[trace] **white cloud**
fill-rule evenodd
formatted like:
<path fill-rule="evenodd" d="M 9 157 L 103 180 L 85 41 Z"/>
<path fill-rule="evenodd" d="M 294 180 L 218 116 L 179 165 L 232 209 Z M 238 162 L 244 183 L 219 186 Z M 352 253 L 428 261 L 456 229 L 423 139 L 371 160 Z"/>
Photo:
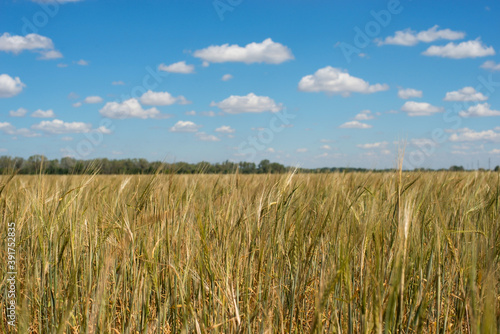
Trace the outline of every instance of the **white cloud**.
<path fill-rule="evenodd" d="M 113 80 L 112 85 L 124 85 L 126 84 L 122 81 L 114 81 Z"/>
<path fill-rule="evenodd" d="M 12 97 L 19 94 L 26 85 L 25 84 L 21 82 L 20 78 L 18 77 L 13 78 L 6 74 L 0 74 L 0 98 L 7 98 Z"/>
<path fill-rule="evenodd" d="M 206 134 L 205 132 L 199 132 L 195 134 L 200 140 L 205 141 L 210 141 L 214 142 L 219 141 L 221 140 L 217 137 L 213 135 Z"/>
<path fill-rule="evenodd" d="M 428 116 L 443 111 L 443 107 L 437 107 L 425 102 L 421 102 L 407 101 L 401 108 L 401 110 L 405 112 L 410 116 Z"/>
<path fill-rule="evenodd" d="M 28 111 L 29 110 L 27 110 L 23 108 L 19 108 L 18 110 L 13 110 L 9 111 L 9 115 L 12 117 L 22 117 L 26 115 Z"/>
<path fill-rule="evenodd" d="M 320 147 L 323 149 L 326 150 L 331 150 L 331 147 L 328 145 L 324 145 Z"/>
<path fill-rule="evenodd" d="M 266 152 L 271 153 L 275 153 L 275 149 L 270 147 L 266 149 Z"/>
<path fill-rule="evenodd" d="M 487 69 L 493 71 L 500 71 L 500 63 L 498 63 L 498 64 L 493 61 L 485 61 L 481 66 L 481 68 Z"/>
<path fill-rule="evenodd" d="M 45 111 L 40 109 L 38 109 L 31 114 L 31 117 L 38 118 L 54 118 L 55 116 L 54 112 L 50 109 Z"/>
<path fill-rule="evenodd" d="M 453 31 L 449 29 L 442 29 L 440 30 L 438 25 L 436 25 L 431 28 L 427 30 L 418 32 L 414 31 L 409 28 L 401 31 L 396 31 L 395 35 L 387 37 L 382 41 L 378 41 L 379 46 L 388 44 L 397 45 L 408 46 L 412 46 L 417 44 L 421 42 L 429 43 L 439 39 L 454 40 L 461 39 L 465 37 L 465 33 L 463 32 Z"/>
<path fill-rule="evenodd" d="M 253 93 L 249 93 L 248 95 L 244 96 L 238 96 L 232 95 L 224 100 L 218 103 L 214 102 L 211 103 L 211 106 L 216 106 L 226 113 L 233 114 L 246 113 L 244 112 L 254 113 L 267 112 L 265 111 L 277 112 L 283 109 L 282 104 L 276 104 L 274 100 L 269 97 L 265 96 L 258 96 Z"/>
<path fill-rule="evenodd" d="M 404 88 L 399 88 L 398 91 L 398 97 L 402 99 L 419 98 L 423 97 L 421 96 L 423 95 L 421 90 L 418 90 L 410 88 L 402 89 Z"/>
<path fill-rule="evenodd" d="M 33 125 L 31 128 L 33 129 L 42 131 L 51 134 L 79 133 L 86 133 L 90 131 L 92 127 L 92 125 L 88 123 L 78 122 L 65 122 L 61 120 L 56 119 L 51 121 L 42 121 L 41 123 Z"/>
<path fill-rule="evenodd" d="M 306 148 L 299 148 L 295 151 L 298 153 L 305 153 L 309 150 Z"/>
<path fill-rule="evenodd" d="M 72 106 L 76 108 L 78 108 L 82 106 L 82 103 L 80 102 L 75 102 L 77 103 L 73 103 Z"/>
<path fill-rule="evenodd" d="M 201 125 L 198 125 L 190 121 L 178 121 L 174 126 L 170 128 L 170 131 L 173 132 L 197 132 Z"/>
<path fill-rule="evenodd" d="M 75 62 L 74 63 L 81 66 L 85 66 L 89 65 L 89 62 L 83 59 L 81 59 Z"/>
<path fill-rule="evenodd" d="M 500 110 L 493 110 L 490 108 L 490 104 L 486 103 L 481 103 L 483 104 L 478 104 L 474 106 L 469 107 L 466 111 L 461 111 L 459 112 L 459 116 L 467 118 L 468 117 L 483 117 L 496 116 L 500 116 Z"/>
<path fill-rule="evenodd" d="M 194 65 L 187 65 L 185 61 L 182 61 L 168 65 L 163 64 L 163 63 L 159 65 L 158 69 L 162 71 L 173 73 L 178 73 L 187 74 L 194 73 Z"/>
<path fill-rule="evenodd" d="M 234 133 L 235 131 L 234 129 L 229 126 L 222 126 L 218 128 L 214 131 L 216 132 L 223 133 Z"/>
<path fill-rule="evenodd" d="M 60 63 L 56 65 L 58 66 L 56 67 L 64 68 L 68 67 L 68 65 L 64 63 Z"/>
<path fill-rule="evenodd" d="M 431 146 L 437 146 L 437 143 L 431 139 L 429 138 L 414 138 L 410 140 L 411 144 L 418 147 Z"/>
<path fill-rule="evenodd" d="M 233 45 L 226 44 L 218 46 L 214 45 L 207 47 L 207 48 L 195 51 L 193 55 L 207 62 L 216 63 L 230 62 L 257 63 L 279 64 L 295 58 L 289 48 L 279 43 L 273 42 L 271 38 L 269 38 L 260 43 L 250 43 L 243 47 L 235 44 Z"/>
<path fill-rule="evenodd" d="M 381 142 L 379 142 L 362 144 L 358 144 L 357 147 L 364 149 L 381 149 L 386 147 L 389 143 L 385 141 Z"/>
<path fill-rule="evenodd" d="M 150 118 L 158 118 L 163 117 L 157 108 L 143 109 L 138 100 L 133 98 L 120 103 L 118 102 L 108 102 L 99 112 L 102 116 L 114 119 L 137 118 L 145 119 Z"/>
<path fill-rule="evenodd" d="M 493 150 L 489 151 L 490 154 L 500 154 L 500 149 L 491 149 Z"/>
<path fill-rule="evenodd" d="M 435 45 L 431 46 L 425 51 L 421 54 L 428 56 L 436 56 L 440 57 L 457 59 L 482 57 L 486 56 L 495 55 L 495 49 L 491 46 L 488 47 L 482 43 L 479 39 L 475 40 L 466 41 L 458 44 L 451 42 L 443 46 L 437 46 Z"/>
<path fill-rule="evenodd" d="M 221 80 L 224 81 L 228 81 L 232 79 L 234 77 L 230 74 L 226 74 L 222 76 Z"/>
<path fill-rule="evenodd" d="M 60 140 L 65 141 L 72 141 L 73 139 L 74 138 L 67 136 L 65 136 L 60 138 L 62 139 Z"/>
<path fill-rule="evenodd" d="M 99 96 L 89 96 L 85 98 L 83 102 L 87 104 L 93 104 L 102 103 L 103 101 L 103 99 Z"/>
<path fill-rule="evenodd" d="M 368 94 L 386 90 L 389 88 L 387 84 L 378 84 L 372 85 L 360 78 L 352 76 L 346 71 L 328 66 L 315 71 L 316 74 L 304 76 L 300 81 L 298 85 L 298 90 L 306 92 L 324 92 L 334 94 L 340 94 L 345 97 L 349 96 L 352 92 Z"/>
<path fill-rule="evenodd" d="M 61 52 L 57 50 L 44 50 L 39 52 L 41 56 L 36 59 L 43 60 L 49 60 L 63 58 L 63 56 Z"/>
<path fill-rule="evenodd" d="M 470 87 L 465 87 L 457 91 L 447 92 L 445 97 L 444 100 L 447 101 L 484 101 L 488 99 L 488 97 L 484 95 L 480 92 L 477 92 L 474 88 L 469 86 Z"/>
<path fill-rule="evenodd" d="M 103 134 L 111 134 L 112 132 L 112 130 L 104 126 L 102 126 L 98 127 L 95 131 L 96 131 Z"/>
<path fill-rule="evenodd" d="M 188 104 L 191 102 L 186 100 L 184 96 L 174 97 L 170 93 L 166 92 L 154 92 L 149 90 L 140 97 L 140 102 L 145 105 L 164 106 L 171 105 L 176 103 L 181 104 Z"/>
<path fill-rule="evenodd" d="M 0 122 L 0 131 L 5 133 L 9 135 L 18 135 L 26 137 L 35 137 L 40 135 L 26 128 L 16 129 L 16 127 L 7 122 Z"/>
<path fill-rule="evenodd" d="M 0 36 L 0 51 L 9 52 L 16 54 L 18 54 L 25 50 L 36 51 L 48 51 L 53 49 L 54 47 L 52 40 L 50 38 L 36 34 L 29 34 L 25 36 L 13 35 L 8 34 L 10 33 L 5 33 Z"/>
<path fill-rule="evenodd" d="M 357 121 L 349 121 L 339 126 L 339 128 L 350 128 L 365 129 L 372 128 L 372 125 L 371 125 Z"/>
<path fill-rule="evenodd" d="M 191 116 L 195 116 L 196 115 L 196 111 L 192 110 L 191 111 L 187 111 L 186 110 L 185 115 Z"/>
<path fill-rule="evenodd" d="M 476 132 L 476 131 L 466 128 L 462 128 L 464 129 L 459 129 L 449 137 L 449 140 L 453 142 L 470 142 L 479 141 L 496 142 L 500 142 L 500 133 L 493 130 L 488 130 Z"/>
<path fill-rule="evenodd" d="M 361 112 L 357 114 L 354 118 L 354 120 L 362 121 L 363 120 L 370 120 L 374 118 L 374 117 L 370 110 L 362 110 Z"/>

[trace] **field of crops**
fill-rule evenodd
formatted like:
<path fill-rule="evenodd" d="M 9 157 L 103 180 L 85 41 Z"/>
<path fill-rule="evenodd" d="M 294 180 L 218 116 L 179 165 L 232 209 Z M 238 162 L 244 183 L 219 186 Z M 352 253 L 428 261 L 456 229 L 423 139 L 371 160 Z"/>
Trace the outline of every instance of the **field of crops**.
<path fill-rule="evenodd" d="M 499 172 L 430 172 L 426 173 L 380 173 L 249 175 L 33 176 L 0 177 L 1 263 L 7 263 L 7 223 L 16 223 L 17 279 L 17 310 L 19 333 L 279 333 L 341 332 L 346 333 L 418 332 L 439 333 L 497 333 L 500 327 L 500 186 Z M 1 298 L 0 332 L 7 333 L 6 304 Z M 2 295 L 6 288 L 6 266 L 0 266 Z"/>

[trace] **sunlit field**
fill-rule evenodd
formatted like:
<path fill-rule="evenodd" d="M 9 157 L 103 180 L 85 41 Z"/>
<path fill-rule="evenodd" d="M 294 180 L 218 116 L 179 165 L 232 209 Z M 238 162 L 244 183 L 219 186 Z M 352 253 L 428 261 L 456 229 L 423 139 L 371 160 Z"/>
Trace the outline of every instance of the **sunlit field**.
<path fill-rule="evenodd" d="M 400 173 L 383 173 L 236 175 L 50 176 L 4 176 L 0 178 L 0 206 L 2 215 L 1 254 L 3 263 L 7 263 L 7 223 L 16 222 L 18 333 L 25 333 L 341 333 L 497 333 L 500 327 L 500 263 L 499 172 L 452 172 Z M 0 333 L 9 331 L 5 312 L 0 318 Z M 2 277 L 6 277 L 7 266 L 1 266 Z M 7 291 L 4 278 L 1 289 Z M 2 311 L 7 308 L 2 297 Z"/>

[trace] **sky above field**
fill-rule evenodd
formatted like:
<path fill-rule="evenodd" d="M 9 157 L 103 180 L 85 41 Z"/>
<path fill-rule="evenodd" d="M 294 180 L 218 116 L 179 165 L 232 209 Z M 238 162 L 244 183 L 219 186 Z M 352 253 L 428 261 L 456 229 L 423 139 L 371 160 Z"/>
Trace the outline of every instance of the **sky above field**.
<path fill-rule="evenodd" d="M 69 156 L 81 159 L 102 157 L 194 162 L 251 161 L 268 160 L 305 167 L 340 167 L 395 168 L 400 147 L 405 146 L 405 168 L 439 168 L 460 165 L 471 168 L 500 165 L 500 3 L 496 1 L 420 1 L 218 0 L 126 1 L 108 0 L 10 1 L 0 0 L 0 155 L 27 157 L 38 153 L 54 159 Z"/>

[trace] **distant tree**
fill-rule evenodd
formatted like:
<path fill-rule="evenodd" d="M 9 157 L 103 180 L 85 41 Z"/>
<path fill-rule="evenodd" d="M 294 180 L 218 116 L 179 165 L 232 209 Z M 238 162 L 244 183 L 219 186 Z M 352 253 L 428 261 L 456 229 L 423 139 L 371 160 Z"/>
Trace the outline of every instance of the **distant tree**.
<path fill-rule="evenodd" d="M 496 166 L 494 170 L 494 171 L 499 172 L 500 170 L 500 166 Z"/>
<path fill-rule="evenodd" d="M 449 170 L 450 171 L 464 171 L 464 170 L 463 166 L 456 166 L 454 165 L 450 167 Z"/>
<path fill-rule="evenodd" d="M 261 173 L 267 174 L 269 171 L 270 160 L 266 159 L 260 162 L 258 166 L 258 172 Z"/>
<path fill-rule="evenodd" d="M 239 162 L 238 167 L 239 165 L 239 172 L 243 174 L 251 174 L 256 172 L 256 167 L 255 163 L 247 162 Z"/>

